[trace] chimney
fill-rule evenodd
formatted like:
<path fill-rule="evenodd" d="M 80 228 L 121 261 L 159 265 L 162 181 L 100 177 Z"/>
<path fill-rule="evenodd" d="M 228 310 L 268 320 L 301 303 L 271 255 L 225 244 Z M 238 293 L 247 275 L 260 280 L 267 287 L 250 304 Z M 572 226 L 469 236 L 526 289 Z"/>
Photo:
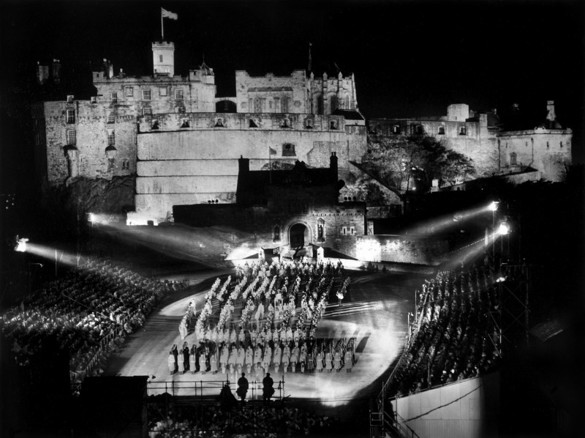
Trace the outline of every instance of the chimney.
<path fill-rule="evenodd" d="M 552 124 L 556 121 L 555 106 L 554 102 L 553 100 L 549 100 L 548 102 L 547 100 L 547 118 L 546 116 L 547 121 L 551 123 Z"/>
<path fill-rule="evenodd" d="M 60 60 L 58 59 L 53 59 L 52 68 L 52 73 L 53 81 L 56 85 L 60 83 L 61 75 L 60 76 L 61 71 L 61 67 Z"/>
<path fill-rule="evenodd" d="M 243 158 L 243 156 L 241 156 L 238 161 L 239 167 L 239 173 L 241 174 L 247 172 L 249 172 L 249 159 Z"/>

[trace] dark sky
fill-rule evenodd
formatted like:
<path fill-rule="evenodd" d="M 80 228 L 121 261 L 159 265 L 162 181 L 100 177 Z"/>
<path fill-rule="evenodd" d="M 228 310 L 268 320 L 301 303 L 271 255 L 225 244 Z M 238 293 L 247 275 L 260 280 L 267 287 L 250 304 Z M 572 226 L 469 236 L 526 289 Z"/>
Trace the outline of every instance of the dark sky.
<path fill-rule="evenodd" d="M 368 117 L 432 115 L 445 114 L 447 104 L 465 102 L 477 110 L 506 107 L 517 101 L 523 111 L 544 110 L 547 98 L 557 101 L 557 114 L 561 122 L 578 130 L 583 118 L 584 84 L 584 1 L 461 1 L 453 2 L 334 0 L 294 1 L 229 1 L 225 0 L 176 2 L 168 1 L 44 1 L 2 0 L 0 49 L 2 54 L 3 92 L 34 73 L 34 62 L 55 57 L 61 59 L 64 69 L 84 73 L 89 84 L 89 64 L 106 57 L 112 60 L 116 71 L 122 67 L 128 74 L 147 74 L 152 72 L 150 42 L 160 37 L 160 6 L 179 14 L 178 21 L 165 20 L 165 36 L 176 43 L 176 72 L 182 74 L 201 63 L 203 53 L 208 65 L 215 69 L 219 95 L 234 95 L 234 69 L 245 69 L 254 74 L 288 74 L 294 69 L 306 68 L 309 41 L 313 44 L 314 72 L 335 74 L 337 64 L 343 73 L 355 73 L 360 110 Z"/>

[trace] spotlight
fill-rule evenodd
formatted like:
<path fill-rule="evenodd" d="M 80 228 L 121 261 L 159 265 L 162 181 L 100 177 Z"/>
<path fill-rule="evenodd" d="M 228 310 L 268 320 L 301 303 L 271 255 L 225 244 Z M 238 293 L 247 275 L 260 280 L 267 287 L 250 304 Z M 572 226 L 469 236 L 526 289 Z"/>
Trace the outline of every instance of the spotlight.
<path fill-rule="evenodd" d="M 510 226 L 505 222 L 501 222 L 497 230 L 497 234 L 500 235 L 506 235 L 510 233 Z"/>
<path fill-rule="evenodd" d="M 20 252 L 26 252 L 27 248 L 27 242 L 30 240 L 27 238 L 19 238 L 17 235 L 16 238 L 16 244 L 15 251 Z"/>
<path fill-rule="evenodd" d="M 93 224 L 94 223 L 96 222 L 96 216 L 92 213 L 88 213 L 87 218 L 89 222 Z"/>
<path fill-rule="evenodd" d="M 496 283 L 501 283 L 505 281 L 506 279 L 506 277 L 502 276 L 501 276 L 496 279 Z"/>
<path fill-rule="evenodd" d="M 499 202 L 497 201 L 493 201 L 487 206 L 488 210 L 494 212 L 498 210 L 499 206 Z"/>

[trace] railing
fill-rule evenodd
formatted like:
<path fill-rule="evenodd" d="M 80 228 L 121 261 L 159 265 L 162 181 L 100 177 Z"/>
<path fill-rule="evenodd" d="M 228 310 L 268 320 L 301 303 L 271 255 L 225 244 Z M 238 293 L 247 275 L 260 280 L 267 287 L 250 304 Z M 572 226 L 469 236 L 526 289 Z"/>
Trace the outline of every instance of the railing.
<path fill-rule="evenodd" d="M 147 395 L 157 395 L 167 393 L 173 396 L 184 396 L 197 397 L 203 399 L 215 398 L 219 396 L 221 390 L 227 383 L 234 395 L 237 389 L 237 383 L 228 380 L 206 381 L 201 380 L 197 381 L 180 381 L 176 380 L 166 381 L 153 381 L 151 380 L 147 382 Z M 263 400 L 263 385 L 262 381 L 255 381 L 249 381 L 248 391 L 246 397 L 247 400 Z M 285 397 L 284 388 L 284 379 L 273 383 L 275 391 L 272 398 L 276 400 L 281 400 Z"/>

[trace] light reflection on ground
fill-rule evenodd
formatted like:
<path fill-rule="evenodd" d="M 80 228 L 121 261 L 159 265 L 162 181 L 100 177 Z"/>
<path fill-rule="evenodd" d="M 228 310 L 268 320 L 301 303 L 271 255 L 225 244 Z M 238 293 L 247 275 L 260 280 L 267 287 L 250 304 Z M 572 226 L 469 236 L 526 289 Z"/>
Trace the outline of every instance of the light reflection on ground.
<path fill-rule="evenodd" d="M 389 286 L 379 281 L 370 284 L 368 279 L 359 278 L 355 286 L 357 290 L 352 301 L 343 303 L 340 308 L 336 302 L 329 305 L 316 333 L 316 338 L 328 338 L 355 337 L 357 362 L 349 374 L 344 368 L 339 372 L 323 372 L 275 374 L 273 369 L 269 369 L 275 381 L 284 379 L 286 396 L 318 400 L 329 406 L 339 406 L 347 403 L 384 373 L 398 354 L 405 340 L 406 328 L 406 312 L 411 311 L 412 304 L 408 300 L 389 292 Z M 106 374 L 123 376 L 144 375 L 152 376 L 148 394 L 172 392 L 176 395 L 192 395 L 195 387 L 198 394 L 218 394 L 219 390 L 211 382 L 229 379 L 232 384 L 240 376 L 204 373 L 169 374 L 167 366 L 168 353 L 173 343 L 181 346 L 185 340 L 190 347 L 194 341 L 193 333 L 182 341 L 178 331 L 179 323 L 190 300 L 195 299 L 197 308 L 201 309 L 206 290 L 182 297 L 166 305 L 149 318 L 144 328 L 133 336 L 122 350 L 106 369 Z M 248 377 L 252 387 L 258 378 L 258 389 L 264 373 L 256 375 L 253 369 Z M 261 389 L 250 391 L 249 398 L 261 398 Z"/>

